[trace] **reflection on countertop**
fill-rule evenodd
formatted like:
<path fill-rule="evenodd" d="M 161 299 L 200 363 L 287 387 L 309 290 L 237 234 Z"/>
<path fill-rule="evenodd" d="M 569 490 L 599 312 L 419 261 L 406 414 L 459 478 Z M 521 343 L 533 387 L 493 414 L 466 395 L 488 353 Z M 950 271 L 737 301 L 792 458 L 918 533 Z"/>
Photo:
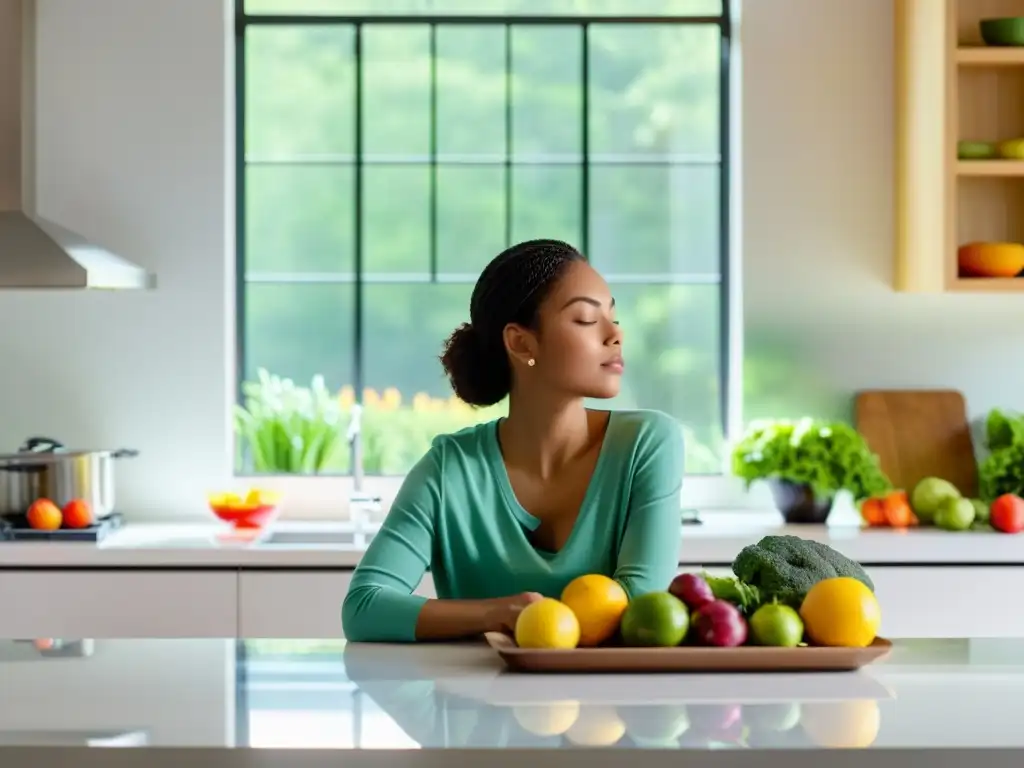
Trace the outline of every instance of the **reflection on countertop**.
<path fill-rule="evenodd" d="M 713 750 L 980 747 L 1024 748 L 1016 705 L 1024 698 L 1024 640 L 901 641 L 887 661 L 856 673 L 677 675 L 514 675 L 506 672 L 491 650 L 481 643 L 406 646 L 348 645 L 342 640 L 167 640 L 97 640 L 92 656 L 67 658 L 9 653 L 14 641 L 0 641 L 0 763 L 5 747 L 90 743 L 115 746 L 267 747 L 293 749 L 533 748 L 555 750 L 571 747 Z"/>

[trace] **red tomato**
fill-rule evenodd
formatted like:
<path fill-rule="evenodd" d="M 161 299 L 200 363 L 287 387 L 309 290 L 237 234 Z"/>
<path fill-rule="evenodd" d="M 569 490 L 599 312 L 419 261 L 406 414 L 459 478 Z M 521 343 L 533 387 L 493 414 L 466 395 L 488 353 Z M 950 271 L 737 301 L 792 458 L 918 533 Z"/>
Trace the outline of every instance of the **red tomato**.
<path fill-rule="evenodd" d="M 990 510 L 990 523 L 996 530 L 1006 533 L 1018 533 L 1024 530 L 1024 499 L 1014 494 L 1004 494 L 996 499 L 992 504 Z"/>

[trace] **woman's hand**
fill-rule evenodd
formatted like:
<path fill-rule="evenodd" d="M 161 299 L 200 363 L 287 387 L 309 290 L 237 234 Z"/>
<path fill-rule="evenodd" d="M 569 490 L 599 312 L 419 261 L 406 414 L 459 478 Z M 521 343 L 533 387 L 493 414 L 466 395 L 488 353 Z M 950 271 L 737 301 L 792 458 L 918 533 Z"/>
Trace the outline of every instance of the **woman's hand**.
<path fill-rule="evenodd" d="M 493 605 L 486 615 L 486 623 L 489 631 L 514 632 L 516 621 L 520 613 L 526 606 L 543 599 L 543 595 L 535 592 L 524 592 L 518 594 L 493 600 Z"/>

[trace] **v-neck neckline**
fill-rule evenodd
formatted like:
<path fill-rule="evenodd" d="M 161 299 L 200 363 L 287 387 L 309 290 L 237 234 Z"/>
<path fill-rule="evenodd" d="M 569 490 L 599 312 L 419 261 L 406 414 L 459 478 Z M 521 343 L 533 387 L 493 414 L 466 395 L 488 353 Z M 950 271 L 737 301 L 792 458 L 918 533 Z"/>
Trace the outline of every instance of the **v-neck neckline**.
<path fill-rule="evenodd" d="M 570 533 L 562 547 L 556 551 L 539 548 L 530 541 L 525 532 L 521 531 L 524 539 L 534 552 L 547 559 L 554 559 L 567 550 L 574 541 L 583 519 L 592 505 L 593 498 L 597 488 L 606 458 L 616 412 L 609 409 L 607 422 L 596 462 Z M 539 527 L 542 521 L 527 511 L 517 499 L 503 457 L 499 435 L 499 425 L 503 419 L 498 419 L 493 422 L 490 431 L 491 464 L 503 496 L 513 515 L 526 530 L 533 532 Z"/>

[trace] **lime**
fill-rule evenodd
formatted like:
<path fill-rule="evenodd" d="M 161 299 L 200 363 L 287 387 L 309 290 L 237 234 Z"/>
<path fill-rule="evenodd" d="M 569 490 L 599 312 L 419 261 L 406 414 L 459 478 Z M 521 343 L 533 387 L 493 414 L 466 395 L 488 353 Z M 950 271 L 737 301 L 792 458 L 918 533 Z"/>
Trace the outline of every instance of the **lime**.
<path fill-rule="evenodd" d="M 684 639 L 689 628 L 689 614 L 684 603 L 668 592 L 651 592 L 637 597 L 630 602 L 622 617 L 621 624 L 621 635 L 626 646 L 671 647 L 679 645 Z"/>
<path fill-rule="evenodd" d="M 989 523 L 990 513 L 989 506 L 983 501 L 979 499 L 970 499 L 975 511 L 974 523 Z"/>
<path fill-rule="evenodd" d="M 804 625 L 797 611 L 787 605 L 773 603 L 764 605 L 757 609 L 750 619 L 749 624 L 752 640 L 755 645 L 779 647 L 795 647 L 802 642 L 804 631 Z"/>
<path fill-rule="evenodd" d="M 961 495 L 956 487 L 951 483 L 940 478 L 928 477 L 919 481 L 911 493 L 911 507 L 922 524 L 931 524 L 942 502 L 949 498 L 959 498 Z"/>
<path fill-rule="evenodd" d="M 935 514 L 934 524 L 941 529 L 951 531 L 963 531 L 968 530 L 974 521 L 976 513 L 974 505 L 969 499 L 949 497 L 940 504 Z"/>

